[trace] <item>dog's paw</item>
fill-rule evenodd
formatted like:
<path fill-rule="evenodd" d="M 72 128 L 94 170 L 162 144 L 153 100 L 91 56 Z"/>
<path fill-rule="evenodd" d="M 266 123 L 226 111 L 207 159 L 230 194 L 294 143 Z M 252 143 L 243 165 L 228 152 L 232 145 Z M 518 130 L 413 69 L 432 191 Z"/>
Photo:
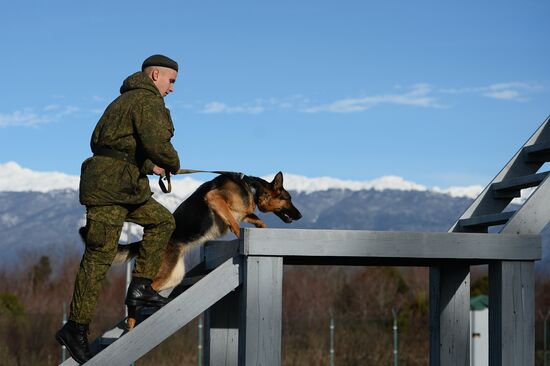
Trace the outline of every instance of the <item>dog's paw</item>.
<path fill-rule="evenodd" d="M 264 222 L 260 220 L 259 222 L 255 222 L 254 224 L 256 228 L 267 228 L 267 226 Z"/>

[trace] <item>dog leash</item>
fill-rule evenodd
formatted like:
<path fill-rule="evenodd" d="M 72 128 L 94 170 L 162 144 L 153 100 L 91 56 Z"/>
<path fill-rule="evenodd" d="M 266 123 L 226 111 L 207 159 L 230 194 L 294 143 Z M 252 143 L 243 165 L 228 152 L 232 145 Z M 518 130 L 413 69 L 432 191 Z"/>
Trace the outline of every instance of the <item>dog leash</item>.
<path fill-rule="evenodd" d="M 225 174 L 239 174 L 241 178 L 245 175 L 239 172 L 223 171 L 211 171 L 205 170 L 185 169 L 179 169 L 174 175 L 186 174 L 201 173 Z M 163 193 L 170 193 L 172 189 L 171 180 L 171 174 L 161 174 L 159 178 L 159 185 Z M 163 179 L 167 181 L 168 187 L 164 184 Z"/>

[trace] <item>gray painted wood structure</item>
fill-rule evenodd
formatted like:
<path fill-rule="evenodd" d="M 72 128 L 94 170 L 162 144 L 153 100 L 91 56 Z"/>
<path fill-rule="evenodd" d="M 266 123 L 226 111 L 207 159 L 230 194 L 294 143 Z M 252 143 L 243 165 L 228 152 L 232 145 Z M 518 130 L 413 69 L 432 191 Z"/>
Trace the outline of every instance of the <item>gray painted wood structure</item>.
<path fill-rule="evenodd" d="M 241 229 L 240 240 L 206 243 L 202 267 L 209 273 L 163 308 L 106 348 L 86 364 L 93 365 L 129 365 L 201 313 L 205 311 L 205 365 L 255 365 L 276 366 L 281 364 L 281 325 L 283 264 L 429 266 L 430 273 L 430 365 L 469 365 L 469 326 L 470 264 L 490 264 L 490 365 L 534 365 L 534 262 L 541 257 L 540 232 L 550 220 L 550 212 L 545 204 L 550 197 L 548 175 L 536 173 L 545 162 L 550 160 L 550 130 L 547 119 L 540 128 L 471 205 L 447 233 L 389 232 L 329 230 Z M 513 214 L 500 215 L 520 190 L 528 187 L 537 187 L 529 199 Z M 487 227 L 503 224 L 501 233 L 487 233 Z M 63 365 L 75 365 L 74 361 L 68 360 Z"/>
<path fill-rule="evenodd" d="M 541 250 L 540 235 L 524 234 L 426 233 L 320 230 L 254 229 L 242 229 L 240 241 L 215 242 L 206 246 L 204 263 L 221 264 L 159 311 L 148 318 L 97 355 L 87 365 L 129 365 L 205 310 L 205 361 L 211 365 L 281 365 L 282 268 L 284 263 L 314 264 L 363 265 L 401 265 L 405 259 L 407 266 L 435 266 L 450 274 L 436 279 L 430 277 L 431 285 L 443 289 L 438 299 L 432 298 L 431 311 L 438 318 L 431 324 L 432 338 L 441 339 L 443 344 L 449 343 L 452 347 L 444 352 L 432 348 L 432 364 L 466 365 L 469 357 L 467 350 L 469 337 L 468 321 L 469 299 L 456 289 L 469 286 L 469 263 L 531 263 L 540 258 Z M 511 279 L 507 286 L 518 286 L 518 279 Z M 75 365 L 74 361 L 68 360 L 62 365 Z M 527 307 L 525 317 L 534 312 Z M 225 244 L 222 256 L 219 247 Z"/>
<path fill-rule="evenodd" d="M 548 207 L 550 196 L 550 183 L 548 172 L 538 172 L 545 162 L 550 161 L 550 127 L 548 118 L 543 123 L 497 175 L 451 228 L 449 232 L 486 232 L 490 226 L 505 224 L 500 231 L 501 234 L 539 234 L 550 221 L 550 211 Z M 534 365 L 534 331 L 535 324 L 534 311 L 534 262 L 520 260 L 490 262 L 489 267 L 490 296 L 489 305 L 489 339 L 490 345 L 489 360 L 490 366 L 503 365 Z M 516 212 L 507 212 L 506 208 L 514 197 L 519 197 L 522 189 L 532 187 L 536 189 Z M 469 296 L 469 288 L 464 288 L 459 296 Z M 434 288 L 430 294 L 435 297 L 440 296 Z M 444 349 L 447 344 L 441 345 Z"/>

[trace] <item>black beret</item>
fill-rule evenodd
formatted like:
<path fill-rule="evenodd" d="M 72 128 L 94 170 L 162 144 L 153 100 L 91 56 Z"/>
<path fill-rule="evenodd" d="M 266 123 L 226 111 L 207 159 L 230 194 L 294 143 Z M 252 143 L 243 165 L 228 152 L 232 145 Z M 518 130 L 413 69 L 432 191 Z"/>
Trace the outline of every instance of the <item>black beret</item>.
<path fill-rule="evenodd" d="M 142 71 L 146 68 L 152 66 L 157 66 L 170 68 L 176 71 L 178 71 L 178 66 L 177 62 L 163 55 L 157 54 L 149 57 L 145 59 L 142 65 Z"/>

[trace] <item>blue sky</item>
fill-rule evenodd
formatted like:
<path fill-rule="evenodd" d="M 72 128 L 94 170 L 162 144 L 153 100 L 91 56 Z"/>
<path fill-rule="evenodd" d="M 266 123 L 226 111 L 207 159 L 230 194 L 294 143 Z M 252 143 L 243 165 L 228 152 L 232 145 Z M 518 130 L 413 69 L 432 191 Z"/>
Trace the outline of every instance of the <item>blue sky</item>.
<path fill-rule="evenodd" d="M 166 98 L 177 130 L 173 141 L 186 168 L 234 170 L 260 176 L 280 170 L 309 177 L 326 176 L 365 181 L 385 175 L 397 175 L 427 186 L 486 184 L 550 114 L 550 22 L 550 3 L 546 1 L 473 2 L 412 1 L 216 1 L 93 1 L 21 1 L 1 3 L 0 40 L 3 51 L 0 60 L 3 91 L 0 101 L 0 164 L 11 160 L 33 170 L 58 171 L 78 175 L 81 162 L 90 155 L 88 138 L 103 110 L 114 99 L 124 78 L 140 68 L 142 60 L 153 53 L 163 53 L 179 61 L 181 69 L 174 93 Z"/>

